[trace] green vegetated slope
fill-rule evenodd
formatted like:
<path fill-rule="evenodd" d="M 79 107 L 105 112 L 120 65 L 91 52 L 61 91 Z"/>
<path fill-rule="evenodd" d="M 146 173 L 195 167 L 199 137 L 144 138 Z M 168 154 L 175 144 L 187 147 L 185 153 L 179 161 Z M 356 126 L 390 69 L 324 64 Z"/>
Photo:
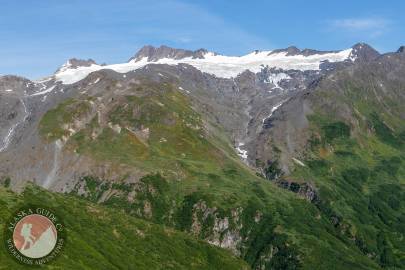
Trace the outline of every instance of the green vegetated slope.
<path fill-rule="evenodd" d="M 239 161 L 220 129 L 214 127 L 193 110 L 189 99 L 176 90 L 176 85 L 162 83 L 158 84 L 145 81 L 123 96 L 115 97 L 108 105 L 109 110 L 103 110 L 102 117 L 94 115 L 87 125 L 69 138 L 64 148 L 96 159 L 138 168 L 145 172 L 146 176 L 136 183 L 125 183 L 126 175 L 122 175 L 122 182 L 114 182 L 91 175 L 82 178 L 72 193 L 116 209 L 123 209 L 128 214 L 187 232 L 196 237 L 229 249 L 248 263 L 254 269 L 379 269 L 378 264 L 363 253 L 351 239 L 341 235 L 341 231 L 330 221 L 330 216 L 315 205 L 289 192 L 258 176 Z M 62 137 L 65 132 L 64 125 L 69 122 L 63 115 L 70 114 L 75 107 L 83 108 L 82 103 L 91 101 L 84 97 L 68 101 L 46 114 L 40 124 L 40 131 L 47 140 L 51 141 Z"/>
<path fill-rule="evenodd" d="M 235 257 L 229 252 L 210 245 L 178 231 L 129 216 L 122 212 L 111 209 L 70 196 L 49 192 L 34 186 L 29 186 L 22 194 L 18 195 L 0 186 L 0 237 L 2 242 L 5 223 L 18 209 L 22 205 L 30 204 L 48 207 L 55 210 L 59 217 L 63 219 L 66 228 L 67 241 L 61 253 L 52 263 L 43 267 L 50 269 L 197 269 L 247 269 L 251 268 L 244 262 Z M 32 267 L 19 264 L 11 258 L 4 248 L 0 248 L 0 269 L 32 269 Z"/>
<path fill-rule="evenodd" d="M 338 83 L 327 81 L 320 86 L 313 100 L 317 105 L 316 112 L 308 118 L 311 124 L 312 138 L 309 143 L 305 161 L 306 167 L 297 166 L 292 176 L 296 179 L 313 182 L 317 188 L 319 199 L 316 204 L 322 214 L 328 216 L 343 237 L 353 242 L 362 253 L 375 261 L 382 267 L 389 269 L 404 269 L 405 263 L 405 153 L 404 96 L 405 86 L 400 77 L 396 80 L 394 74 L 380 72 L 377 63 L 367 69 L 357 69 L 352 73 L 342 72 L 337 75 Z M 385 74 L 380 77 L 375 74 Z"/>

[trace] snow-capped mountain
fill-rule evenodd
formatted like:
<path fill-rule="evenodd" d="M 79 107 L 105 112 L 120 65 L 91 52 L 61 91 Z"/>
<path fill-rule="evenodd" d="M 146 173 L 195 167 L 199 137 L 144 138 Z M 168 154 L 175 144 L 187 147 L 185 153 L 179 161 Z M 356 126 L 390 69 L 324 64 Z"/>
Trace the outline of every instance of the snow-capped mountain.
<path fill-rule="evenodd" d="M 249 141 L 254 141 L 256 132 L 260 132 L 262 126 L 267 126 L 269 117 L 290 97 L 296 92 L 303 91 L 320 78 L 338 68 L 354 64 L 359 61 L 368 61 L 379 56 L 378 52 L 366 44 L 360 43 L 348 49 L 337 51 L 320 51 L 308 49 L 301 50 L 295 47 L 291 47 L 269 51 L 255 51 L 243 56 L 227 56 L 201 49 L 195 51 L 171 48 L 166 46 L 154 47 L 144 45 L 127 63 L 104 65 L 97 64 L 93 59 L 83 60 L 73 58 L 69 60 L 52 75 L 42 80 L 34 81 L 12 76 L 5 76 L 0 79 L 0 92 L 8 101 L 2 108 L 18 112 L 12 121 L 2 119 L 5 128 L 0 133 L 3 139 L 0 148 L 3 152 L 8 148 L 19 129 L 22 129 L 26 119 L 38 117 L 54 104 L 78 92 L 84 93 L 104 83 L 102 79 L 105 72 L 115 72 L 120 75 L 119 80 L 128 81 L 138 73 L 145 73 L 157 75 L 164 79 L 164 73 L 170 70 L 184 82 L 180 89 L 186 93 L 202 99 L 207 98 L 212 101 L 210 105 L 217 113 L 217 118 L 227 129 L 232 130 L 236 148 L 243 144 L 243 160 L 253 160 L 255 156 L 247 153 L 252 151 Z M 223 111 L 225 99 L 235 99 L 232 109 L 234 114 Z M 202 86 L 207 91 L 201 92 L 195 90 L 197 81 L 211 86 Z M 194 77 L 199 73 L 206 75 L 198 78 Z M 244 91 L 244 87 L 249 87 L 248 91 Z M 153 73 L 157 69 L 163 71 Z"/>
<path fill-rule="evenodd" d="M 319 81 L 339 70 L 376 59 L 381 55 L 368 45 L 363 43 L 358 43 L 351 48 L 339 51 L 322 51 L 307 49 L 301 50 L 295 47 L 291 47 L 269 51 L 255 51 L 243 56 L 227 56 L 201 49 L 194 51 L 172 48 L 165 46 L 156 47 L 146 46 L 140 49 L 128 62 L 119 64 L 101 65 L 92 60 L 70 59 L 52 75 L 42 80 L 33 81 L 13 76 L 4 76 L 0 78 L 1 114 L 0 122 L 4 128 L 0 131 L 0 152 L 11 152 L 18 143 L 28 137 L 32 141 L 39 141 L 39 137 L 29 135 L 36 134 L 35 126 L 44 113 L 62 101 L 78 95 L 86 95 L 97 96 L 110 88 L 117 94 L 123 86 L 135 83 L 143 76 L 159 81 L 176 81 L 179 91 L 197 101 L 202 110 L 228 131 L 236 151 L 244 162 L 252 165 L 260 154 L 256 147 L 261 133 L 273 125 L 273 120 L 284 105 L 301 93 L 309 91 L 317 85 Z M 58 164 L 58 158 L 62 147 L 60 142 L 46 151 L 53 163 Z M 40 178 L 49 179 L 57 174 L 57 167 L 40 169 Z M 20 180 L 38 172 L 27 171 L 26 174 L 19 173 Z M 48 179 L 42 185 L 50 186 Z M 43 172 L 52 173 L 51 177 Z M 398 54 L 404 49 L 399 49 Z"/>
<path fill-rule="evenodd" d="M 64 84 L 71 84 L 81 80 L 92 72 L 103 69 L 110 69 L 120 73 L 125 73 L 136 70 L 150 64 L 162 64 L 173 65 L 186 64 L 194 67 L 201 71 L 215 76 L 221 78 L 234 78 L 246 70 L 256 73 L 260 72 L 264 67 L 286 70 L 297 70 L 301 71 L 314 70 L 320 70 L 322 64 L 350 61 L 355 61 L 358 49 L 356 47 L 340 51 L 330 52 L 325 52 L 306 49 L 302 51 L 296 48 L 294 49 L 289 48 L 284 50 L 264 51 L 255 51 L 243 56 L 225 56 L 202 49 L 195 51 L 183 50 L 175 49 L 164 46 L 157 48 L 150 46 L 145 46 L 133 57 L 127 63 L 106 65 L 99 65 L 92 61 L 79 61 L 75 59 L 70 60 L 56 72 L 55 77 L 57 81 L 61 81 Z"/>
<path fill-rule="evenodd" d="M 71 59 L 47 78 L 36 81 L 14 76 L 0 76 L 0 183 L 20 191 L 29 181 L 52 191 L 76 195 L 130 214 L 184 231 L 212 244 L 229 250 L 244 260 L 254 253 L 254 270 L 263 262 L 298 260 L 319 256 L 319 249 L 329 257 L 327 269 L 334 268 L 335 255 L 345 261 L 346 268 L 362 269 L 363 261 L 375 266 L 386 249 L 403 250 L 400 241 L 395 241 L 402 232 L 403 204 L 401 186 L 404 139 L 405 67 L 404 46 L 394 52 L 381 54 L 366 44 L 360 43 L 348 49 L 339 51 L 320 51 L 293 47 L 269 51 L 255 51 L 243 56 L 225 56 L 202 49 L 196 51 L 159 47 L 146 46 L 126 63 L 101 65 L 92 60 Z M 379 251 L 378 242 L 392 241 Z M 298 253 L 291 251 L 296 239 Z M 381 231 L 390 233 L 381 240 Z"/>

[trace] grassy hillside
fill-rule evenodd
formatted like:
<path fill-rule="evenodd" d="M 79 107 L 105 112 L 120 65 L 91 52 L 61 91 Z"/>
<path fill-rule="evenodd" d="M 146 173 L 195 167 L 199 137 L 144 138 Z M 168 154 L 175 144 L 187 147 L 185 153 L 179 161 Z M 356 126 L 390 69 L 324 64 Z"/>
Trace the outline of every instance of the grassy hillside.
<path fill-rule="evenodd" d="M 230 252 L 217 248 L 178 231 L 128 216 L 122 212 L 110 209 L 70 196 L 52 193 L 30 185 L 20 196 L 0 186 L 0 233 L 2 242 L 5 221 L 17 210 L 19 205 L 25 204 L 44 205 L 56 210 L 59 216 L 63 219 L 67 232 L 67 242 L 61 254 L 50 264 L 42 268 L 55 269 L 231 269 L 250 269 L 245 262 L 232 256 Z M 5 248 L 0 248 L 0 269 L 31 269 L 31 267 L 24 266 L 17 263 L 6 253 Z"/>
<path fill-rule="evenodd" d="M 256 174 L 240 162 L 219 128 L 215 128 L 193 110 L 189 99 L 176 90 L 176 85 L 145 82 L 122 95 L 108 101 L 108 110 L 91 114 L 92 109 L 82 110 L 86 97 L 71 100 L 48 112 L 40 123 L 40 130 L 46 140 L 54 140 L 68 135 L 66 128 L 70 125 L 77 131 L 67 138 L 66 148 L 99 161 L 128 166 L 142 170 L 147 175 L 134 183 L 125 182 L 129 175 L 122 175 L 121 181 L 113 182 L 95 175 L 82 177 L 71 194 L 117 209 L 123 210 L 128 214 L 189 233 L 195 237 L 228 249 L 248 263 L 252 268 L 269 269 L 379 269 L 378 264 L 361 252 L 354 241 L 341 235 L 341 231 L 330 222 L 330 217 L 316 206 L 293 193 L 280 188 Z M 63 116 L 66 111 L 70 114 L 75 105 L 87 120 L 87 124 L 78 128 Z M 91 100 L 98 106 L 97 100 Z"/>
<path fill-rule="evenodd" d="M 370 69 L 357 69 L 351 73 L 343 72 L 337 75 L 340 83 L 332 83 L 327 80 L 321 84 L 313 98 L 316 110 L 310 118 L 312 136 L 306 155 L 306 167 L 298 166 L 292 175 L 297 180 L 314 182 L 319 191 L 319 200 L 317 206 L 323 214 L 328 216 L 333 224 L 347 239 L 351 239 L 360 251 L 375 261 L 382 267 L 389 269 L 403 269 L 405 262 L 405 165 L 405 134 L 403 98 L 402 92 L 405 86 L 401 77 L 394 77 L 395 67 L 389 72 L 384 73 L 376 62 Z M 341 108 L 349 108 L 348 112 Z"/>

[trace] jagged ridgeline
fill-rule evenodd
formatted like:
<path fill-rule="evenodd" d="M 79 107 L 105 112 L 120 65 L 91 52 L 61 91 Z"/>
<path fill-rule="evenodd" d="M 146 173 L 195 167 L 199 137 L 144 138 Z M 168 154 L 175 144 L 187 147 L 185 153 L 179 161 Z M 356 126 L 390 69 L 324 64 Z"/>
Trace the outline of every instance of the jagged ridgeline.
<path fill-rule="evenodd" d="M 73 238 L 65 253 L 55 261 L 55 266 L 90 267 L 92 262 L 85 252 L 90 252 L 100 265 L 106 263 L 113 268 L 183 269 L 400 269 L 405 263 L 404 225 L 405 221 L 404 161 L 405 119 L 405 55 L 402 51 L 381 55 L 366 44 L 357 44 L 353 48 L 342 51 L 323 52 L 292 47 L 283 50 L 255 52 L 241 57 L 225 57 L 205 50 L 191 51 L 146 46 L 125 64 L 103 66 L 91 61 L 72 59 L 49 78 L 34 82 L 19 77 L 5 76 L 0 78 L 0 121 L 5 128 L 1 130 L 0 174 L 2 186 L 2 217 L 7 218 L 15 202 L 42 200 L 65 211 Z M 103 238 L 103 250 L 90 236 L 95 234 Z M 9 190 L 21 192 L 28 182 L 34 182 L 21 196 Z M 152 243 L 163 247 L 154 250 Z M 86 242 L 82 250 L 75 247 Z M 6 263 L 13 263 L 3 254 Z M 80 240 L 78 234 L 88 237 Z"/>

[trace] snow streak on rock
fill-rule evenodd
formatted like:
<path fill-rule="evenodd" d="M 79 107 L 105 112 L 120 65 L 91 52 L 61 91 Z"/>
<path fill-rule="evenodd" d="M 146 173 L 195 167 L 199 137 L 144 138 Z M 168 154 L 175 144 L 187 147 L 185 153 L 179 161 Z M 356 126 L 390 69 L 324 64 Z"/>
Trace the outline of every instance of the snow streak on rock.
<path fill-rule="evenodd" d="M 3 143 L 1 147 L 0 148 L 0 152 L 1 152 L 5 151 L 8 147 L 12 139 L 12 137 L 17 127 L 22 123 L 28 118 L 29 114 L 28 110 L 23 99 L 21 97 L 20 101 L 22 104 L 24 108 L 24 116 L 22 120 L 16 123 L 9 129 L 7 134 L 5 138 L 3 139 Z"/>
<path fill-rule="evenodd" d="M 272 108 L 269 115 L 265 118 L 262 121 L 263 125 L 267 119 L 271 118 L 271 117 L 275 111 L 283 105 L 288 99 L 282 101 L 281 102 L 274 106 Z"/>

